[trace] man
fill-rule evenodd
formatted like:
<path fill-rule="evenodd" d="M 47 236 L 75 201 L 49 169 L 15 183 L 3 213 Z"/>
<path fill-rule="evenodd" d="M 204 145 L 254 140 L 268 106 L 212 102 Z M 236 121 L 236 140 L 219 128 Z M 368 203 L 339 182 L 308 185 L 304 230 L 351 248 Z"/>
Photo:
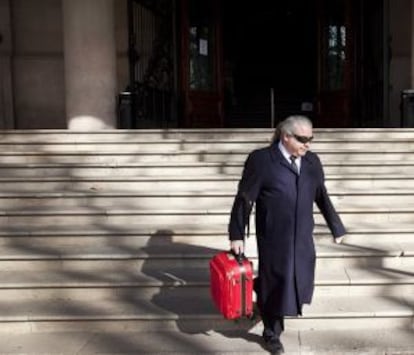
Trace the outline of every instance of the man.
<path fill-rule="evenodd" d="M 258 277 L 255 281 L 255 290 L 257 294 L 257 303 L 264 326 L 263 337 L 267 348 L 273 355 L 285 352 L 279 338 L 284 329 L 284 316 L 296 316 L 302 314 L 302 305 L 311 302 L 314 288 L 315 252 L 313 237 L 314 220 L 313 215 L 313 205 L 315 201 L 323 215 L 336 243 L 340 243 L 346 231 L 330 200 L 325 185 L 322 165 L 317 155 L 309 150 L 313 138 L 311 121 L 306 116 L 290 116 L 278 125 L 274 141 L 270 146 L 252 151 L 247 158 L 232 209 L 229 225 L 229 236 L 232 250 L 236 253 L 242 253 L 244 249 L 244 230 L 252 206 L 256 202 L 256 232 L 258 248 Z"/>

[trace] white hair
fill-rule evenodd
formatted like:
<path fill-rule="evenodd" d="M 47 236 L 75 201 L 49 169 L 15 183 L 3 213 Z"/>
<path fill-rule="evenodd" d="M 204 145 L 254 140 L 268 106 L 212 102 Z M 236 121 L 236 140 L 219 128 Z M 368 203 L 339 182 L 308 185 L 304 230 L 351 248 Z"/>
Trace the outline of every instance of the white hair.
<path fill-rule="evenodd" d="M 311 128 L 313 127 L 312 121 L 307 117 L 302 115 L 293 115 L 289 116 L 284 120 L 279 123 L 276 128 L 274 134 L 272 141 L 280 140 L 280 139 L 283 134 L 287 134 L 290 135 L 294 134 L 294 129 L 297 124 L 301 125 L 305 125 Z"/>

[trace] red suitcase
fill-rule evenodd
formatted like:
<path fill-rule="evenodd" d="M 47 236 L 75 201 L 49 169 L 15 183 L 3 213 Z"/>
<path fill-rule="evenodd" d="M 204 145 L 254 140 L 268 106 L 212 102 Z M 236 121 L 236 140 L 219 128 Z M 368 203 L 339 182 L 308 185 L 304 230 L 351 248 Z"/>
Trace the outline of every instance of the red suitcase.
<path fill-rule="evenodd" d="M 210 289 L 212 298 L 216 306 L 226 319 L 235 319 L 243 317 L 251 317 L 253 314 L 253 303 L 252 299 L 253 289 L 253 267 L 251 262 L 244 255 L 235 257 L 231 252 L 223 251 L 214 256 L 210 261 Z"/>

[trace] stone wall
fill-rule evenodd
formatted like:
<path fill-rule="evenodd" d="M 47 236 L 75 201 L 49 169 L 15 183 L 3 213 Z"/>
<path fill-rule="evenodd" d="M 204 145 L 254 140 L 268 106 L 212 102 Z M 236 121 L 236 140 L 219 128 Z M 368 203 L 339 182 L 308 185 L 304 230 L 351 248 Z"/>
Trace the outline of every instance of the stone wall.
<path fill-rule="evenodd" d="M 14 59 L 12 65 L 14 101 L 15 112 L 14 117 L 15 127 L 21 129 L 44 128 L 67 128 L 65 102 L 64 61 L 63 43 L 62 4 L 61 0 L 11 0 L 10 3 L 13 22 L 12 26 L 13 34 Z M 126 2 L 117 0 L 115 13 L 116 19 L 116 34 L 118 61 L 117 69 L 119 78 L 118 83 L 119 91 L 124 89 L 128 81 Z"/>
<path fill-rule="evenodd" d="M 66 128 L 65 117 L 65 105 L 63 64 L 61 0 L 12 0 L 11 7 L 13 22 L 13 44 L 14 48 L 13 75 L 15 110 L 15 128 Z"/>

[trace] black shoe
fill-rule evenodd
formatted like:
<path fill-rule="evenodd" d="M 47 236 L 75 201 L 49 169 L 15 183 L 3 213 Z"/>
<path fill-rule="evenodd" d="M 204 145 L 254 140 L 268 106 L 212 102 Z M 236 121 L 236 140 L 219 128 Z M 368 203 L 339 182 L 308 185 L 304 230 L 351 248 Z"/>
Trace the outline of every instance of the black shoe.
<path fill-rule="evenodd" d="M 281 343 L 279 338 L 275 337 L 270 337 L 272 338 L 265 338 L 265 342 L 266 348 L 272 355 L 278 355 L 284 353 L 284 348 L 282 343 Z"/>

